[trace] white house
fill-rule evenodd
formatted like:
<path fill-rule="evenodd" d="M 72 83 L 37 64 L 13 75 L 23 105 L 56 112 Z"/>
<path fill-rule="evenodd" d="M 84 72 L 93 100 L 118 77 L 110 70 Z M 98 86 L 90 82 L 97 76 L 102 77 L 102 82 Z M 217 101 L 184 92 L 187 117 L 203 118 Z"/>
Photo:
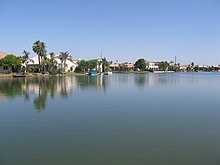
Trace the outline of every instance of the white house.
<path fill-rule="evenodd" d="M 78 65 L 76 60 L 67 59 L 66 61 L 65 72 L 70 71 L 75 71 L 75 69 Z M 36 65 L 37 67 L 39 63 L 38 58 L 38 56 L 34 56 L 36 57 L 30 58 L 34 61 L 33 62 L 29 62 L 28 65 L 32 66 Z M 57 64 L 58 68 L 61 68 L 61 64 L 62 66 L 60 59 L 58 57 L 59 55 L 58 54 L 54 56 L 58 58 L 54 59 L 56 60 L 58 65 Z M 50 55 L 47 55 L 47 58 L 50 59 Z"/>
<path fill-rule="evenodd" d="M 186 72 L 186 71 L 188 67 L 188 65 L 180 65 L 180 68 L 179 69 L 184 72 Z"/>
<path fill-rule="evenodd" d="M 159 62 L 151 62 L 147 61 L 146 64 L 147 62 L 147 69 L 155 70 L 159 70 Z"/>

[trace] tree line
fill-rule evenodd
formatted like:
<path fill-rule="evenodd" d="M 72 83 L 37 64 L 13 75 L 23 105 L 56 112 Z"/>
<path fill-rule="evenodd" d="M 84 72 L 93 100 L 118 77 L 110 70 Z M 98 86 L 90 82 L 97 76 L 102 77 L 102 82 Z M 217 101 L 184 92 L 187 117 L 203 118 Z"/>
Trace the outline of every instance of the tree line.
<path fill-rule="evenodd" d="M 99 72 L 103 71 L 101 72 L 106 72 L 110 70 L 110 62 L 107 61 L 106 58 L 100 58 L 102 59 L 86 60 L 82 60 L 78 62 L 78 66 L 76 67 L 75 72 L 79 72 L 77 73 L 83 72 L 81 73 L 86 72 L 94 70 Z"/>
<path fill-rule="evenodd" d="M 52 74 L 62 73 L 66 71 L 66 64 L 67 60 L 71 60 L 72 56 L 67 52 L 69 51 L 61 52 L 57 57 L 54 52 L 47 53 L 47 47 L 45 43 L 38 40 L 33 43 L 32 50 L 37 54 L 38 58 L 38 68 L 37 73 L 43 73 L 48 72 Z M 12 72 L 30 72 L 31 70 L 28 65 L 34 61 L 29 58 L 30 52 L 24 50 L 21 56 L 17 57 L 11 53 L 0 60 L 0 66 L 3 66 L 5 71 Z M 110 71 L 110 65 L 112 62 L 107 61 L 105 57 L 100 59 L 90 60 L 82 60 L 78 62 L 78 66 L 75 68 L 75 72 L 87 72 L 93 70 L 95 70 L 99 72 L 104 71 L 102 72 Z M 172 61 L 168 62 L 166 61 L 158 62 L 158 70 L 167 71 L 177 71 L 175 72 L 181 71 L 180 63 L 175 63 Z M 134 63 L 134 67 L 130 70 L 143 71 L 154 71 L 149 68 L 149 63 L 145 59 L 141 58 Z M 200 67 L 192 62 L 192 63 L 188 65 L 185 71 L 191 72 L 194 71 L 199 71 Z M 120 64 L 118 71 L 130 71 L 127 66 L 128 66 L 128 62 Z M 202 71 L 215 71 L 219 69 L 212 66 L 205 69 L 204 67 Z M 59 65 L 56 59 L 59 59 L 61 63 Z M 46 55 L 49 54 L 49 57 Z"/>
<path fill-rule="evenodd" d="M 45 43 L 38 40 L 39 41 L 34 42 L 32 49 L 38 56 L 38 72 L 41 73 L 49 72 L 53 74 L 65 72 L 66 70 L 66 63 L 68 59 L 69 61 L 72 57 L 68 51 L 62 52 L 57 56 L 56 56 L 54 52 L 50 52 L 49 54 L 49 58 L 48 59 L 47 52 L 47 48 Z M 29 69 L 28 65 L 31 61 L 32 63 L 34 62 L 29 56 L 30 54 L 31 53 L 25 50 L 24 50 L 21 56 L 18 57 L 12 54 L 10 54 L 1 59 L 0 60 L 0 66 L 4 66 L 4 70 L 6 70 L 9 72 L 26 72 L 30 71 L 30 67 Z M 61 62 L 60 66 L 58 66 L 58 64 L 57 60 L 58 58 Z"/>

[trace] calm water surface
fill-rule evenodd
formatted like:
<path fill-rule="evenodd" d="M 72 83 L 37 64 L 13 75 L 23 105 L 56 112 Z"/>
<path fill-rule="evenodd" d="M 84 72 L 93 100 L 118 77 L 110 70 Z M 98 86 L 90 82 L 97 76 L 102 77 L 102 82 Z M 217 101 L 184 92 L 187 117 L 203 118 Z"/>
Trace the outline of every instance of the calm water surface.
<path fill-rule="evenodd" d="M 115 74 L 108 76 L 87 77 L 89 76 L 74 77 L 9 79 L 0 79 L 0 165 L 136 165 L 220 165 L 220 73 L 172 73 L 170 74 Z"/>

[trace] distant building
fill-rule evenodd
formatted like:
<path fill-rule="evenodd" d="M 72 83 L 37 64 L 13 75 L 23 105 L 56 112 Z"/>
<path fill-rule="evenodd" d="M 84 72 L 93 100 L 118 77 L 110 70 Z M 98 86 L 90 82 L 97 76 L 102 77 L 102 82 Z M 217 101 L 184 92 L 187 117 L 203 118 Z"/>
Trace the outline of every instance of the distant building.
<path fill-rule="evenodd" d="M 159 66 L 160 62 L 154 62 L 146 61 L 147 66 L 147 70 L 148 69 L 156 71 L 159 70 Z"/>
<path fill-rule="evenodd" d="M 133 71 L 134 69 L 134 64 L 133 63 L 129 63 L 127 64 L 127 68 L 129 71 Z"/>
<path fill-rule="evenodd" d="M 110 64 L 110 66 L 109 66 L 112 71 L 115 71 L 120 69 L 120 65 L 117 63 L 113 63 L 115 64 Z"/>
<path fill-rule="evenodd" d="M 0 59 L 3 58 L 8 55 L 8 53 L 2 52 L 0 52 Z"/>
<path fill-rule="evenodd" d="M 187 71 L 188 65 L 180 65 L 180 71 L 185 72 Z"/>
<path fill-rule="evenodd" d="M 97 64 L 96 69 L 99 73 L 102 73 L 103 72 L 103 68 L 102 59 L 95 59 L 97 60 Z"/>
<path fill-rule="evenodd" d="M 198 68 L 199 71 L 207 71 L 209 67 L 208 65 L 199 65 Z"/>
<path fill-rule="evenodd" d="M 109 66 L 112 71 L 133 71 L 134 69 L 134 64 L 132 63 L 124 63 L 118 64 L 120 63 L 113 63 L 115 64 L 110 64 L 110 66 Z"/>

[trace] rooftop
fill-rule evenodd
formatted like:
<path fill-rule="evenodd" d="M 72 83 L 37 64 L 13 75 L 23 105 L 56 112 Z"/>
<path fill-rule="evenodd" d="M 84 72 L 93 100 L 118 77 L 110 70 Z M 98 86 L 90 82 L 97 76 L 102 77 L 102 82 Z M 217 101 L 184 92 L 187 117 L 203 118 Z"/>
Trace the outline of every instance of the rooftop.
<path fill-rule="evenodd" d="M 6 57 L 4 56 L 8 55 L 8 53 L 2 52 L 0 52 L 0 59 Z"/>

